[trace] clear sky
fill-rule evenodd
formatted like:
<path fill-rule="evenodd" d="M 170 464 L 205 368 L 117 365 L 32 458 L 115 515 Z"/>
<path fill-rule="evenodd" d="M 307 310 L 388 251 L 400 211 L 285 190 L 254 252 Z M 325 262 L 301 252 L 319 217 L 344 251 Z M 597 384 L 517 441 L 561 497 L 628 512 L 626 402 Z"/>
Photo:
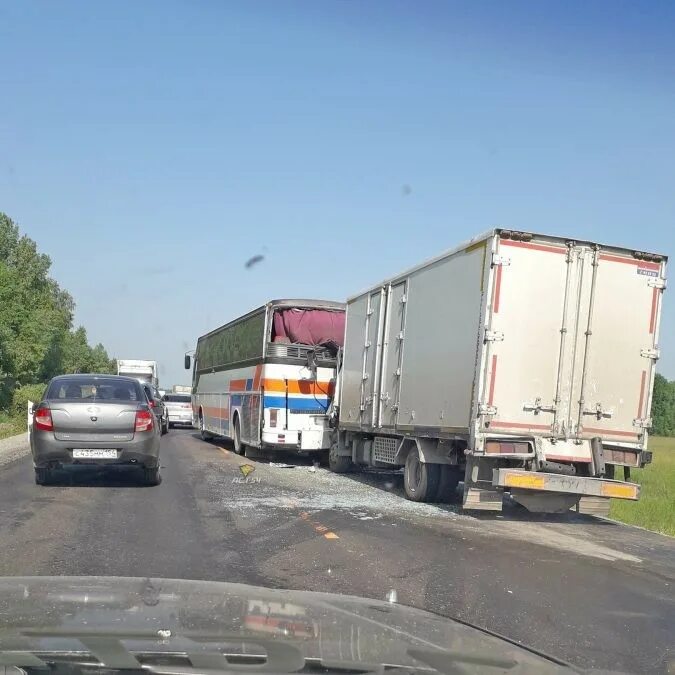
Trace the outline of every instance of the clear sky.
<path fill-rule="evenodd" d="M 158 359 L 163 385 L 190 381 L 181 358 L 201 334 L 271 298 L 302 296 L 341 299 L 495 225 L 540 231 L 672 254 L 675 250 L 675 2 L 563 2 L 299 1 L 1 2 L 0 7 L 0 206 L 53 258 L 53 275 L 77 300 L 76 320 L 115 357 Z M 670 290 L 666 293 L 659 370 L 675 378 L 675 324 Z M 249 271 L 243 263 L 257 253 L 266 259 Z"/>

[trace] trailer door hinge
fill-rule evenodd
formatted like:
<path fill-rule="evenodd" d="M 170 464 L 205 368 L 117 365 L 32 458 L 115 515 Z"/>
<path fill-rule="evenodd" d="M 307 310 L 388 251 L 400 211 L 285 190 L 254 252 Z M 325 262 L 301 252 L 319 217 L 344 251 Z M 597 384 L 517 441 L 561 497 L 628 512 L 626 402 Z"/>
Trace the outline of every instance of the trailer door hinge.
<path fill-rule="evenodd" d="M 652 427 L 652 418 L 637 418 L 633 420 L 633 425 L 642 428 L 647 429 Z"/>
<path fill-rule="evenodd" d="M 501 256 L 495 253 L 492 254 L 492 259 L 491 263 L 492 267 L 497 266 L 509 266 L 511 262 L 511 259 L 504 256 Z"/>
<path fill-rule="evenodd" d="M 407 301 L 407 297 L 406 295 L 402 295 L 400 299 L 400 303 L 403 304 L 405 304 Z"/>
<path fill-rule="evenodd" d="M 493 406 L 486 404 L 479 404 L 479 415 L 493 416 L 497 414 L 497 408 Z"/>
<path fill-rule="evenodd" d="M 654 278 L 653 277 L 648 279 L 648 286 L 659 289 L 666 289 L 666 280 L 662 278 L 658 277 Z"/>
<path fill-rule="evenodd" d="M 485 342 L 495 342 L 504 340 L 504 333 L 500 331 L 495 331 L 485 330 Z"/>
<path fill-rule="evenodd" d="M 640 355 L 645 358 L 656 360 L 660 359 L 660 350 L 655 348 L 647 348 L 640 351 Z"/>

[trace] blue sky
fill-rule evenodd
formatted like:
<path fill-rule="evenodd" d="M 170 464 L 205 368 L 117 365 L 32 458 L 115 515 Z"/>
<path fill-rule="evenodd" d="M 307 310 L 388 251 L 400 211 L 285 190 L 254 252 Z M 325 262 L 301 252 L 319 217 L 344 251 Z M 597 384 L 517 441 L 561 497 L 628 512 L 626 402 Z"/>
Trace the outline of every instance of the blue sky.
<path fill-rule="evenodd" d="M 53 276 L 76 297 L 78 321 L 115 356 L 159 359 L 163 383 L 188 382 L 181 355 L 202 333 L 275 296 L 343 298 L 493 226 L 515 227 L 673 254 L 675 238 L 675 4 L 666 2 L 283 2 L 12 2 L 0 1 L 0 206 L 53 258 Z M 661 372 L 675 378 L 675 325 L 668 291 L 661 331 Z M 243 262 L 260 252 L 266 260 L 249 272 Z"/>

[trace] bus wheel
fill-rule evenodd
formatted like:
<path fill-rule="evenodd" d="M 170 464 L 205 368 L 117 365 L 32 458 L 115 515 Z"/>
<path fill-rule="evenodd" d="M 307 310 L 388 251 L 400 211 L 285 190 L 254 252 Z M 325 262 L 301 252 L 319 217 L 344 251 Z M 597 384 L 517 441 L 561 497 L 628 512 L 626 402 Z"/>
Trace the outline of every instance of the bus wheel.
<path fill-rule="evenodd" d="M 199 424 L 200 436 L 203 441 L 208 441 L 213 437 L 205 428 L 205 424 L 203 415 L 200 409 L 199 418 Z"/>
<path fill-rule="evenodd" d="M 239 455 L 243 454 L 245 448 L 244 447 L 241 441 L 241 434 L 240 429 L 239 416 L 235 417 L 234 426 L 233 440 L 234 452 Z"/>
<path fill-rule="evenodd" d="M 413 448 L 409 453 L 405 463 L 404 476 L 404 484 L 406 497 L 411 500 L 419 502 L 432 501 L 436 498 L 440 476 L 440 465 L 428 463 L 424 463 L 420 461 L 419 452 L 417 448 Z"/>

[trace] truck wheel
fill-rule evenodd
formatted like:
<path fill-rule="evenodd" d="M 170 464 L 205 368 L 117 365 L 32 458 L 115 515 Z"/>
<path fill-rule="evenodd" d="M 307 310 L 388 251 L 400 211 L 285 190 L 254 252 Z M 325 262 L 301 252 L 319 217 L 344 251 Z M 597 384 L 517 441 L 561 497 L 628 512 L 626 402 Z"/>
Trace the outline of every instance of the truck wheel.
<path fill-rule="evenodd" d="M 420 462 L 419 449 L 415 448 L 410 451 L 406 460 L 404 472 L 404 484 L 406 497 L 411 500 L 417 502 L 432 501 L 436 498 L 440 477 L 440 465 Z"/>
<path fill-rule="evenodd" d="M 453 465 L 440 465 L 440 478 L 436 498 L 436 502 L 453 503 L 457 501 L 457 488 L 462 477 L 462 472 L 459 466 Z"/>
<path fill-rule="evenodd" d="M 342 456 L 338 454 L 338 448 L 337 444 L 332 444 L 328 454 L 328 464 L 330 471 L 337 473 L 347 473 L 353 469 L 353 464 L 351 458 L 347 456 Z"/>
<path fill-rule="evenodd" d="M 241 441 L 241 436 L 239 418 L 237 415 L 234 422 L 233 445 L 234 452 L 238 455 L 242 455 L 245 449 L 245 448 Z"/>

